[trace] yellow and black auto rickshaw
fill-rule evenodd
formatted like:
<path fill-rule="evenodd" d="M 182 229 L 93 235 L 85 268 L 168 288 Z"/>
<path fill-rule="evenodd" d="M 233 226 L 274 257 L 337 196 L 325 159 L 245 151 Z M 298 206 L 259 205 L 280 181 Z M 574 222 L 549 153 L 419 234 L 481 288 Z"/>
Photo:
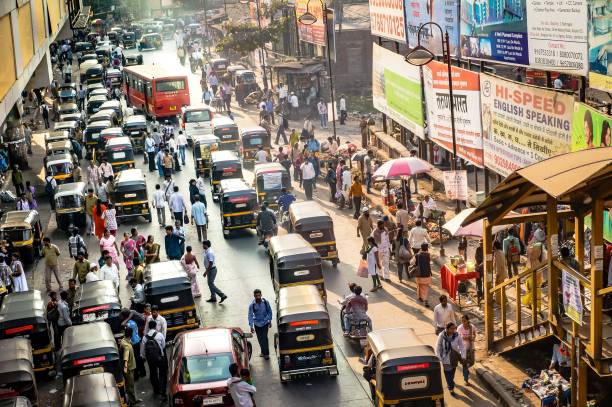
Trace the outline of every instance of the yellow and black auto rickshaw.
<path fill-rule="evenodd" d="M 228 60 L 225 58 L 214 58 L 209 61 L 213 71 L 215 72 L 216 76 L 220 77 L 226 74 L 228 66 L 230 65 Z"/>
<path fill-rule="evenodd" d="M 52 336 L 49 324 L 46 318 L 46 302 L 44 301 L 40 291 L 36 290 L 10 293 L 5 297 L 0 312 L 0 339 L 14 338 L 17 337 L 28 339 L 32 347 L 31 355 L 32 354 L 35 372 L 49 372 L 55 369 L 55 356 L 52 344 Z"/>
<path fill-rule="evenodd" d="M 134 115 L 126 117 L 122 126 L 123 134 L 131 139 L 134 148 L 134 152 L 139 153 L 144 151 L 144 142 L 148 129 L 146 118 L 144 115 Z"/>
<path fill-rule="evenodd" d="M 218 151 L 214 152 L 211 152 L 211 174 L 210 181 L 212 188 L 212 194 L 214 200 L 218 199 L 218 195 L 220 190 L 220 184 L 221 180 L 226 179 L 237 178 L 241 179 L 243 177 L 242 170 L 242 166 L 239 158 L 235 154 L 234 152 L 228 151 Z"/>
<path fill-rule="evenodd" d="M 94 161 L 99 162 L 103 156 L 105 158 L 106 150 L 106 145 L 109 140 L 115 138 L 122 137 L 124 136 L 121 127 L 110 127 L 103 130 L 99 133 L 98 143 L 96 147 L 96 154 L 94 157 Z M 105 111 L 111 113 L 113 111 Z"/>
<path fill-rule="evenodd" d="M 162 36 L 158 33 L 150 33 L 142 36 L 138 42 L 137 48 L 139 52 L 145 50 L 150 50 L 155 49 L 159 50 L 163 48 L 163 43 Z"/>
<path fill-rule="evenodd" d="M 235 178 L 221 180 L 219 196 L 220 212 L 223 234 L 224 238 L 228 238 L 231 232 L 235 230 L 242 229 L 256 228 L 256 220 L 257 198 L 254 190 L 242 179 Z"/>
<path fill-rule="evenodd" d="M 218 137 L 221 143 L 220 150 L 229 150 L 238 152 L 240 141 L 240 137 L 237 124 L 229 117 L 218 115 L 213 118 L 212 122 L 213 134 Z"/>
<path fill-rule="evenodd" d="M 46 157 L 45 161 L 46 171 L 46 175 L 52 176 L 58 184 L 74 182 L 74 168 L 75 164 L 73 155 L 69 153 L 65 153 L 63 154 L 57 154 Z"/>
<path fill-rule="evenodd" d="M 167 336 L 169 340 L 179 333 L 185 330 L 198 328 L 200 322 L 196 307 L 191 290 L 191 285 L 190 280 L 179 261 L 166 261 L 162 262 L 154 263 L 149 264 L 145 270 L 144 277 L 144 290 L 146 303 L 159 306 L 159 313 L 166 319 L 167 325 Z"/>
<path fill-rule="evenodd" d="M 46 155 L 47 157 L 55 155 L 72 154 L 73 151 L 71 142 L 67 140 L 51 142 L 46 144 Z"/>
<path fill-rule="evenodd" d="M 280 288 L 298 285 L 315 285 L 319 291 L 323 299 L 326 300 L 326 294 L 322 269 L 322 261 L 318 252 L 299 234 L 292 233 L 284 235 L 275 236 L 270 239 L 269 247 L 270 263 L 269 261 L 270 272 L 274 288 L 277 293 Z"/>
<path fill-rule="evenodd" d="M 442 370 L 440 362 L 431 346 L 423 344 L 412 328 L 391 328 L 373 331 L 368 334 L 365 355 L 366 364 L 363 376 L 369 383 L 372 399 L 376 407 L 391 406 L 428 406 L 435 407 L 444 405 L 444 392 L 442 382 Z"/>
<path fill-rule="evenodd" d="M 134 153 L 132 143 L 130 138 L 125 136 L 118 137 L 109 139 L 106 143 L 105 150 L 105 156 L 107 160 L 111 165 L 115 174 L 127 169 L 135 168 Z"/>
<path fill-rule="evenodd" d="M 73 102 L 67 102 L 60 104 L 58 110 L 58 114 L 61 115 L 75 113 L 79 113 L 79 109 L 77 104 Z"/>
<path fill-rule="evenodd" d="M 54 196 L 56 207 L 55 211 L 56 215 L 56 220 L 58 228 L 69 232 L 76 226 L 82 230 L 86 225 L 85 202 L 85 196 L 87 192 L 87 184 L 83 182 L 59 184 Z"/>
<path fill-rule="evenodd" d="M 62 347 L 60 357 L 62 373 L 65 382 L 72 377 L 94 373 L 108 372 L 114 376 L 122 399 L 122 404 L 127 405 L 125 393 L 125 382 L 123 376 L 123 365 L 116 341 L 110 326 L 105 322 L 99 321 L 86 324 L 69 326 L 64 332 L 62 339 Z"/>
<path fill-rule="evenodd" d="M 333 226 L 333 221 L 331 217 L 319 204 L 314 201 L 305 201 L 303 202 L 293 202 L 289 208 L 289 215 L 290 223 L 289 228 L 291 233 L 297 233 L 301 235 L 314 247 L 315 247 L 323 259 L 330 260 L 335 268 L 339 261 L 337 248 Z"/>
<path fill-rule="evenodd" d="M 68 379 L 65 386 L 64 393 L 63 407 L 88 406 L 122 407 L 121 396 L 119 392 L 115 378 L 112 373 L 104 372 L 93 373 L 74 376 Z"/>
<path fill-rule="evenodd" d="M 152 217 L 149 204 L 145 177 L 140 169 L 129 169 L 121 172 L 115 180 L 115 191 L 113 195 L 114 202 L 117 212 L 117 221 L 143 216 L 148 222 L 152 222 Z"/>
<path fill-rule="evenodd" d="M 69 138 L 74 138 L 80 141 L 82 127 L 82 123 L 79 118 L 79 120 L 74 120 L 55 122 L 54 127 L 54 131 L 67 131 L 69 134 Z M 73 116 L 77 115 L 81 117 L 81 113 L 75 114 L 65 114 L 60 117 Z"/>
<path fill-rule="evenodd" d="M 20 396 L 25 397 L 30 400 L 31 405 L 35 406 L 39 405 L 37 388 L 35 374 L 33 367 L 32 352 L 32 348 L 28 339 L 24 338 L 0 339 L 0 405 L 5 406 L 24 406 L 29 404 L 18 403 L 14 404 L 5 404 L 4 400 Z"/>
<path fill-rule="evenodd" d="M 115 112 L 117 116 L 118 125 L 122 125 L 124 118 L 124 114 L 122 105 L 120 101 L 116 100 L 109 100 L 100 105 L 99 111 L 101 111 L 110 110 Z"/>
<path fill-rule="evenodd" d="M 256 189 L 258 201 L 261 205 L 266 200 L 271 208 L 278 208 L 277 198 L 282 194 L 282 189 L 292 190 L 290 174 L 284 166 L 276 162 L 270 163 L 256 164 L 254 168 L 254 180 L 253 182 Z"/>
<path fill-rule="evenodd" d="M 88 124 L 84 132 L 84 138 L 85 146 L 87 153 L 88 159 L 90 159 L 94 151 L 97 150 L 101 131 L 105 129 L 110 128 L 113 126 L 112 122 L 106 120 L 102 121 L 94 122 Z"/>
<path fill-rule="evenodd" d="M 204 177 L 210 177 L 211 165 L 212 167 L 211 153 L 218 150 L 220 142 L 219 138 L 211 134 L 207 134 L 205 135 L 199 135 L 194 137 L 193 144 L 193 157 L 196 169 L 196 175 L 204 174 Z"/>
<path fill-rule="evenodd" d="M 24 263 L 32 263 L 36 257 L 40 257 L 42 250 L 42 240 L 44 236 L 39 214 L 36 210 L 10 211 L 5 213 L 0 220 L 0 240 L 10 240 L 15 250 L 19 252 L 21 259 Z"/>
<path fill-rule="evenodd" d="M 52 131 L 47 131 L 43 132 L 45 145 L 46 145 L 53 142 L 60 141 L 69 140 L 69 135 L 68 131 L 62 130 L 54 130 Z"/>
<path fill-rule="evenodd" d="M 271 147 L 271 138 L 263 127 L 259 126 L 252 127 L 240 130 L 242 157 L 244 162 L 254 163 L 256 154 L 260 146 L 270 155 Z"/>
<path fill-rule="evenodd" d="M 281 288 L 278 293 L 277 310 L 277 326 L 278 332 L 275 336 L 274 343 L 278 358 L 280 378 L 281 382 L 290 381 L 295 377 L 318 374 L 338 375 L 337 360 L 335 354 L 329 315 L 327 309 L 316 285 L 297 285 Z"/>
<path fill-rule="evenodd" d="M 71 314 L 71 319 L 74 325 L 100 321 L 104 321 L 109 324 L 113 333 L 117 334 L 122 330 L 120 314 L 122 308 L 120 300 L 112 281 L 108 280 L 101 280 L 87 283 L 79 286 L 76 293 Z"/>

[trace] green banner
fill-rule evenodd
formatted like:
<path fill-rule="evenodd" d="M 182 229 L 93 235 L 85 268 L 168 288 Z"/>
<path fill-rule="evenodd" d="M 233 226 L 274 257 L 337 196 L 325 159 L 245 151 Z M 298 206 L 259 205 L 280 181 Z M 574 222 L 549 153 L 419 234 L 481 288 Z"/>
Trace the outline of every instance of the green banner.
<path fill-rule="evenodd" d="M 611 132 L 612 124 L 612 117 L 608 116 L 601 112 L 583 103 L 574 103 L 574 109 L 572 123 L 572 143 L 571 150 L 576 151 L 590 148 L 612 146 L 612 136 Z"/>
<path fill-rule="evenodd" d="M 388 69 L 385 69 L 385 92 L 387 99 L 388 106 L 417 125 L 423 127 L 423 112 L 421 108 L 421 88 L 420 83 L 415 82 Z"/>

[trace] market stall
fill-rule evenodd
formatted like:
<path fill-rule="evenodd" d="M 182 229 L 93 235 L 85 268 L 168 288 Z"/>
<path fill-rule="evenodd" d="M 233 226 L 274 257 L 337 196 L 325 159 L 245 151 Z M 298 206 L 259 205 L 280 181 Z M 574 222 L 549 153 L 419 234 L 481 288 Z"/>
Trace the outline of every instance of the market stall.
<path fill-rule="evenodd" d="M 540 402 L 540 407 L 551 406 L 562 406 L 566 405 L 571 396 L 571 387 L 569 382 L 565 379 L 555 370 L 542 370 L 540 374 L 530 378 L 524 381 L 523 387 L 531 390 L 537 397 Z"/>

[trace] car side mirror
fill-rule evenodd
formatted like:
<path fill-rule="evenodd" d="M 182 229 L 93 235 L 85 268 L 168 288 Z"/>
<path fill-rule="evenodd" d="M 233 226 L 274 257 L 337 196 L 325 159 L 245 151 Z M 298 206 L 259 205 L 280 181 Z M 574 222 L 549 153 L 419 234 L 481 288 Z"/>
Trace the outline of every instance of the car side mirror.
<path fill-rule="evenodd" d="M 243 334 L 243 338 L 248 339 L 252 338 L 253 336 L 253 334 L 249 332 L 244 332 Z"/>

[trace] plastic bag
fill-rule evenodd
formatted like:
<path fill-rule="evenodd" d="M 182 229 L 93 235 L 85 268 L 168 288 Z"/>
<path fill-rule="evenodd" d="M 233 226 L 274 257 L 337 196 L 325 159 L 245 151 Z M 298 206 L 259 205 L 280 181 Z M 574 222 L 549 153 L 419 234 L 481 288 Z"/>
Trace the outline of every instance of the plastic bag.
<path fill-rule="evenodd" d="M 368 265 L 367 260 L 363 259 L 360 259 L 360 261 L 356 271 L 356 275 L 363 278 L 367 278 L 368 276 Z"/>

